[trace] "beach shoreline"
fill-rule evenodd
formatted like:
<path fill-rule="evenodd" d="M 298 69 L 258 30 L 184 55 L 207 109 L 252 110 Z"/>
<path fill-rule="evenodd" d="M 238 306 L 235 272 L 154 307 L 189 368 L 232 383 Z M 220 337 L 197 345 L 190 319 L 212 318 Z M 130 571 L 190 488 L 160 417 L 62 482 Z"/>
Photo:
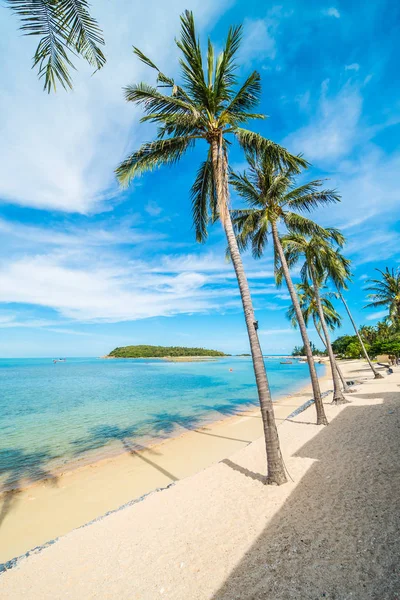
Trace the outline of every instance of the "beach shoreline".
<path fill-rule="evenodd" d="M 88 455 L 87 459 L 68 463 L 50 471 L 50 476 L 34 482 L 21 480 L 18 486 L 4 491 L 0 494 L 0 503 L 10 505 L 3 520 L 0 541 L 0 563 L 6 561 L 88 522 L 130 501 L 196 473 L 225 458 L 243 446 L 251 443 L 263 435 L 259 408 L 251 407 L 218 419 L 205 420 L 195 429 L 176 431 L 167 438 L 155 439 L 143 444 L 128 443 L 112 450 L 108 449 L 106 455 Z M 294 410 L 311 397 L 311 384 L 302 382 L 289 393 L 284 393 L 273 402 L 278 424 Z M 320 379 L 322 392 L 332 387 L 327 367 Z M 30 520 L 29 528 L 23 525 Z"/>
<path fill-rule="evenodd" d="M 265 448 L 262 436 L 206 468 L 124 505 L 48 543 L 8 565 L 0 578 L 0 594 L 14 600 L 84 598 L 156 599 L 161 596 L 177 600 L 244 600 L 251 597 L 285 600 L 289 598 L 395 598 L 400 580 L 396 559 L 399 549 L 399 520 L 392 501 L 398 494 L 398 447 L 400 369 L 377 381 L 363 361 L 353 360 L 342 364 L 346 378 L 360 382 L 346 405 L 332 405 L 332 393 L 323 399 L 330 426 L 316 426 L 314 406 L 289 419 L 283 415 L 306 398 L 296 393 L 275 407 L 283 456 L 290 478 L 284 486 L 265 486 Z M 237 420 L 236 426 L 261 419 L 248 416 Z M 322 386 L 330 385 L 328 376 Z"/>

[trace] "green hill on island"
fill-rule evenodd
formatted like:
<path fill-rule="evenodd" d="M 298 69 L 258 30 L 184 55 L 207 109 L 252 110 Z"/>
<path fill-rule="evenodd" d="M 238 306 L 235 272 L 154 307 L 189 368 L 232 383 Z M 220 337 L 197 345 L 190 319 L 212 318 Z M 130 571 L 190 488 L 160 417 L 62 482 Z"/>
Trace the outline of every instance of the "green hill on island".
<path fill-rule="evenodd" d="M 148 358 L 181 357 L 190 356 L 195 357 L 199 356 L 210 357 L 221 357 L 226 355 L 222 352 L 203 348 L 171 346 L 171 347 L 144 345 L 131 345 L 133 346 L 118 347 L 109 353 L 108 357 L 121 358 Z"/>

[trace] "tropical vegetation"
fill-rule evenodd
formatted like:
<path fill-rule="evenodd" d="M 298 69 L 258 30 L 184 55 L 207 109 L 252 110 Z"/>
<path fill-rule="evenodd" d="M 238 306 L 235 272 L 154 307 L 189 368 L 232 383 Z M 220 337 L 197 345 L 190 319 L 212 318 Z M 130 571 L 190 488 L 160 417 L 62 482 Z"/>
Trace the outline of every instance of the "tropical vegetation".
<path fill-rule="evenodd" d="M 305 356 L 305 349 L 304 345 L 302 346 L 295 346 L 292 352 L 292 356 L 294 357 Z M 326 351 L 319 350 L 315 345 L 314 343 L 310 341 L 310 346 L 313 356 L 326 356 Z"/>
<path fill-rule="evenodd" d="M 231 172 L 230 181 L 237 192 L 246 202 L 247 208 L 232 211 L 233 219 L 239 247 L 242 251 L 250 245 L 255 259 L 263 256 L 268 240 L 272 238 L 277 269 L 280 274 L 277 278 L 278 283 L 284 276 L 299 326 L 310 373 L 317 416 L 317 424 L 327 424 L 321 393 L 306 327 L 283 248 L 278 227 L 285 227 L 294 234 L 299 236 L 323 233 L 322 228 L 303 215 L 320 205 L 338 202 L 340 198 L 334 190 L 322 189 L 322 181 L 316 180 L 296 187 L 295 179 L 299 172 L 298 166 L 284 165 L 268 152 L 267 148 L 259 148 L 245 148 L 248 169 L 242 174 Z"/>
<path fill-rule="evenodd" d="M 276 163 L 296 171 L 306 164 L 303 158 L 292 155 L 282 147 L 243 127 L 247 122 L 264 117 L 254 111 L 259 102 L 261 91 L 260 74 L 254 70 L 239 86 L 237 76 L 237 61 L 242 34 L 242 27 L 231 27 L 221 53 L 216 57 L 213 45 L 209 39 L 206 56 L 203 57 L 192 13 L 186 10 L 181 17 L 181 34 L 176 43 L 180 52 L 180 82 L 161 72 L 152 60 L 135 47 L 135 55 L 156 73 L 156 87 L 143 83 L 128 86 L 125 90 L 126 100 L 141 107 L 145 114 L 141 121 L 156 124 L 158 128 L 157 138 L 144 144 L 128 156 L 116 169 L 117 179 L 126 186 L 136 177 L 143 173 L 165 165 L 175 164 L 191 149 L 202 141 L 205 145 L 205 158 L 199 167 L 191 192 L 192 213 L 197 242 L 206 241 L 208 224 L 218 219 L 225 233 L 231 258 L 239 286 L 253 363 L 264 429 L 267 457 L 267 483 L 282 484 L 287 480 L 280 449 L 270 390 L 257 332 L 258 326 L 244 269 L 229 210 L 229 146 L 235 142 L 245 150 L 256 149 L 266 151 Z"/>
<path fill-rule="evenodd" d="M 308 282 L 304 281 L 301 283 L 296 284 L 297 293 L 301 310 L 306 326 L 308 326 L 310 319 L 312 320 L 318 335 L 325 349 L 327 348 L 327 342 L 322 332 L 319 309 L 316 299 L 314 288 Z M 341 318 L 339 314 L 332 303 L 330 298 L 336 295 L 332 292 L 323 292 L 321 287 L 320 298 L 321 305 L 327 328 L 332 332 L 336 328 L 341 326 Z M 343 391 L 347 393 L 351 391 L 347 384 L 335 356 L 335 367 L 342 383 Z M 294 328 L 297 328 L 298 323 L 293 305 L 287 310 L 287 316 Z"/>
<path fill-rule="evenodd" d="M 380 308 L 384 307 L 388 309 L 389 313 L 387 317 L 387 322 L 391 324 L 396 328 L 400 327 L 400 267 L 396 271 L 394 268 L 390 269 L 387 266 L 385 270 L 376 269 L 381 275 L 381 279 L 369 279 L 367 290 L 371 292 L 368 296 L 370 300 L 366 307 Z"/>
<path fill-rule="evenodd" d="M 183 357 L 188 356 L 197 357 L 221 357 L 226 356 L 223 352 L 196 347 L 163 346 L 143 345 L 129 345 L 131 346 L 117 347 L 109 353 L 108 357 L 119 358 L 143 358 L 176 357 Z"/>

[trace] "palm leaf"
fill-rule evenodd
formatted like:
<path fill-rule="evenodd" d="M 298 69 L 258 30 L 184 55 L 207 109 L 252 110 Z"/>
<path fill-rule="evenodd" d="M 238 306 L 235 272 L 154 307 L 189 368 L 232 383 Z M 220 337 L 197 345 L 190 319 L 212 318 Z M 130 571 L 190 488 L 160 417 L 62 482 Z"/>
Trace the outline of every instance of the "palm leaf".
<path fill-rule="evenodd" d="M 209 152 L 207 160 L 202 163 L 197 172 L 196 178 L 191 189 L 192 214 L 196 235 L 196 241 L 203 243 L 207 240 L 207 226 L 210 220 L 210 215 L 214 220 L 217 210 L 217 202 L 211 158 L 211 153 Z"/>
<path fill-rule="evenodd" d="M 86 61 L 98 70 L 103 66 L 106 60 L 100 48 L 104 43 L 102 32 L 95 19 L 90 15 L 87 0 L 5 0 L 10 9 L 20 17 L 22 23 L 21 28 L 25 35 L 32 35 L 41 37 L 34 55 L 33 66 L 38 68 L 39 79 L 44 78 L 44 89 L 49 92 L 56 89 L 58 82 L 65 89 L 72 89 L 70 70 L 75 68 L 71 60 L 70 55 L 75 53 L 82 56 Z"/>
<path fill-rule="evenodd" d="M 190 137 L 176 137 L 163 140 L 158 140 L 144 144 L 135 152 L 129 156 L 117 167 L 116 172 L 117 178 L 122 185 L 127 186 L 135 176 L 137 176 L 146 171 L 150 171 L 165 164 L 173 164 L 179 161 L 188 148 L 194 145 L 194 139 Z"/>

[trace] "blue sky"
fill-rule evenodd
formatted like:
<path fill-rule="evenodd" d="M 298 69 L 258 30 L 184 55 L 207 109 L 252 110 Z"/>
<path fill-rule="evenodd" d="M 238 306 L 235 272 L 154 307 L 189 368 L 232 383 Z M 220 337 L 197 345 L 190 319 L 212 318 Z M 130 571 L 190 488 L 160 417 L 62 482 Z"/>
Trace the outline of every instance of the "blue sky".
<path fill-rule="evenodd" d="M 224 261 L 225 242 L 219 225 L 213 227 L 206 245 L 196 245 L 192 229 L 188 191 L 206 147 L 200 146 L 175 167 L 147 174 L 122 193 L 114 181 L 113 169 L 127 152 L 154 135 L 151 126 L 138 125 L 139 111 L 124 102 L 121 87 L 142 80 L 153 83 L 152 74 L 132 56 L 131 45 L 139 46 L 170 74 L 177 76 L 177 53 L 173 39 L 179 31 L 179 14 L 186 8 L 193 8 L 202 40 L 209 34 L 220 49 L 229 24 L 244 23 L 240 76 L 256 68 L 262 74 L 263 94 L 260 110 L 270 117 L 257 126 L 260 133 L 305 156 L 313 165 L 306 177 L 324 177 L 342 193 L 342 203 L 314 214 L 321 224 L 340 227 L 348 238 L 346 253 L 353 261 L 354 279 L 347 297 L 358 323 L 374 324 L 382 313 L 365 309 L 365 279 L 374 275 L 374 268 L 400 265 L 399 233 L 400 99 L 397 73 L 399 10 L 397 2 L 286 2 L 280 5 L 251 1 L 150 1 L 112 3 L 96 0 L 92 10 L 105 30 L 108 63 L 103 70 L 93 76 L 85 64 L 80 61 L 73 93 L 44 94 L 30 66 L 35 41 L 20 36 L 15 18 L 1 6 L 0 32 L 2 93 L 0 97 L 0 246 L 0 356 L 96 356 L 124 344 L 198 345 L 233 352 L 247 351 L 248 347 L 238 291 L 231 266 Z M 300 339 L 284 317 L 288 302 L 287 290 L 274 287 L 271 251 L 260 261 L 244 256 L 260 327 L 260 336 L 264 352 L 289 352 Z M 232 149 L 231 160 L 236 169 L 245 166 L 239 150 Z M 352 331 L 344 317 L 341 333 Z"/>

